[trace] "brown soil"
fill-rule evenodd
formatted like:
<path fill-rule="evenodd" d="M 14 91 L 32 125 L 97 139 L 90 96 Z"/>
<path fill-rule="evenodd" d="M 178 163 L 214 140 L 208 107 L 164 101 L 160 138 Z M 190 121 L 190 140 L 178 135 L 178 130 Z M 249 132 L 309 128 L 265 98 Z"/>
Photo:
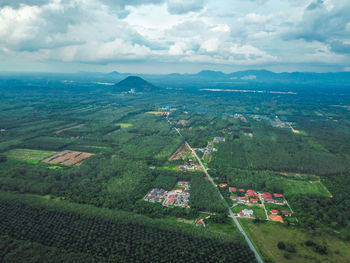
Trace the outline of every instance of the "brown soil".
<path fill-rule="evenodd" d="M 42 161 L 44 162 L 52 164 L 60 164 L 68 166 L 78 166 L 86 159 L 95 154 L 90 153 L 82 152 L 81 152 L 66 150 L 65 150 L 50 157 Z"/>

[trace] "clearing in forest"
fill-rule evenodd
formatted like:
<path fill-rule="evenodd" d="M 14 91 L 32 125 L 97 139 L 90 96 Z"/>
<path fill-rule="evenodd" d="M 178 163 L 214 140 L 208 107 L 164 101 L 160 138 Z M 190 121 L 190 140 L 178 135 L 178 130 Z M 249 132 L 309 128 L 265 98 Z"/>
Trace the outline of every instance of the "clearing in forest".
<path fill-rule="evenodd" d="M 59 164 L 69 166 L 78 166 L 86 159 L 90 157 L 95 154 L 89 153 L 66 150 L 61 152 L 60 152 L 44 160 L 43 161 L 50 164 Z"/>
<path fill-rule="evenodd" d="M 186 145 L 184 142 L 175 152 L 169 159 L 169 161 L 178 160 L 181 158 L 184 159 L 185 155 L 189 152 L 190 152 L 190 150 Z"/>
<path fill-rule="evenodd" d="M 36 164 L 40 162 L 42 160 L 48 158 L 53 155 L 57 153 L 53 151 L 40 150 L 28 149 L 14 149 L 9 151 L 6 154 L 7 158 L 12 159 L 22 160 L 31 163 Z"/>
<path fill-rule="evenodd" d="M 117 123 L 116 125 L 121 127 L 122 128 L 128 128 L 133 126 L 133 124 L 129 123 Z"/>

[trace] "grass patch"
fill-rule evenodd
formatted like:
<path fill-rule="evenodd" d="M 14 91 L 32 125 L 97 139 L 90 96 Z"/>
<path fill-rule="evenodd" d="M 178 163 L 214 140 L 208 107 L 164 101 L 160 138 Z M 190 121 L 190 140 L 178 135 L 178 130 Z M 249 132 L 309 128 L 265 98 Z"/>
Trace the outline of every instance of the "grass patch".
<path fill-rule="evenodd" d="M 40 161 L 49 157 L 57 153 L 53 151 L 38 150 L 26 149 L 15 149 L 8 151 L 6 154 L 7 158 L 11 159 L 15 159 L 25 161 L 29 163 L 36 164 L 40 162 Z"/>
<path fill-rule="evenodd" d="M 133 124 L 129 123 L 117 123 L 116 125 L 121 127 L 122 128 L 128 128 L 133 126 Z"/>
<path fill-rule="evenodd" d="M 283 187 L 285 194 L 315 194 L 330 197 L 329 192 L 327 192 L 323 185 L 318 181 L 308 181 L 294 180 L 287 179 L 283 180 Z"/>
<path fill-rule="evenodd" d="M 318 235 L 312 232 L 307 231 L 290 226 L 288 227 L 281 224 L 270 222 L 256 224 L 249 220 L 240 219 L 239 221 L 244 228 L 251 239 L 265 259 L 268 258 L 274 262 L 298 262 L 302 263 L 317 262 L 348 262 L 350 255 L 350 244 L 338 239 L 334 236 L 323 233 Z M 305 245 L 307 240 L 312 240 L 319 244 L 327 246 L 328 250 L 328 255 L 322 255 L 315 252 L 312 248 Z M 297 252 L 289 254 L 292 259 L 288 259 L 283 255 L 287 252 L 278 248 L 277 245 L 280 241 L 287 243 L 291 243 L 295 245 L 296 251 Z"/>

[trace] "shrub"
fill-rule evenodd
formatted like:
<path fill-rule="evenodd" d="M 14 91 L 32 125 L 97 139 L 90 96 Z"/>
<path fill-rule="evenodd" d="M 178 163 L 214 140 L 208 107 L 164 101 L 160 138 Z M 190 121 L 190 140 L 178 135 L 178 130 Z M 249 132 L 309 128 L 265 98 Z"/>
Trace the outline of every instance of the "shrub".
<path fill-rule="evenodd" d="M 279 249 L 285 249 L 285 247 L 286 247 L 284 242 L 283 241 L 279 241 L 277 245 Z"/>
<path fill-rule="evenodd" d="M 291 253 L 295 253 L 296 252 L 295 245 L 290 243 L 287 243 L 285 247 L 285 250 Z"/>

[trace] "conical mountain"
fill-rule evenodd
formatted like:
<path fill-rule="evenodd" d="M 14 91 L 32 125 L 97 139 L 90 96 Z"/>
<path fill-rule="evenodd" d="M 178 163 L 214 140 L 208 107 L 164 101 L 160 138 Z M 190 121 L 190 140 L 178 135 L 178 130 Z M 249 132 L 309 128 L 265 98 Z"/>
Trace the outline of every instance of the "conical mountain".
<path fill-rule="evenodd" d="M 143 92 L 147 91 L 160 90 L 152 84 L 148 82 L 142 78 L 137 76 L 128 76 L 128 77 L 122 80 L 116 84 L 115 85 L 116 88 L 121 91 L 130 91 L 132 90 L 136 92 Z"/>

